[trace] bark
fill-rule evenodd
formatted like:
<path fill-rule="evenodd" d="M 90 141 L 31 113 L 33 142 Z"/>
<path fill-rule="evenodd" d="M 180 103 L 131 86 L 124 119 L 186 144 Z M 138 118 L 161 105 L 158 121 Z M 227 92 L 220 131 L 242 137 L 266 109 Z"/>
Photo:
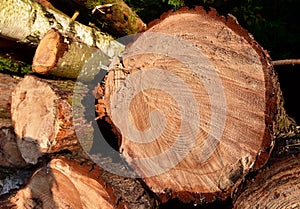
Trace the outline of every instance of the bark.
<path fill-rule="evenodd" d="M 11 104 L 11 94 L 14 89 L 19 82 L 20 82 L 22 78 L 18 76 L 14 76 L 7 74 L 0 73 L 0 90 L 1 94 L 0 99 L 0 128 L 3 127 L 9 127 L 12 125 L 11 118 L 11 114 L 10 110 Z"/>
<path fill-rule="evenodd" d="M 264 169 L 260 172 L 254 177 L 247 182 L 247 186 L 243 188 L 240 194 L 235 197 L 234 202 L 234 208 L 256 208 L 260 209 L 265 208 L 297 208 L 300 206 L 299 201 L 299 188 L 300 182 L 299 177 L 300 173 L 299 168 L 299 155 L 298 155 L 277 162 L 271 166 Z"/>
<path fill-rule="evenodd" d="M 52 3 L 58 8 L 66 13 L 69 13 L 76 10 L 80 11 L 79 19 L 83 21 L 87 20 L 102 30 L 115 37 L 120 37 L 128 35 L 137 33 L 146 29 L 146 25 L 139 17 L 124 1 L 120 0 L 113 0 L 98 1 L 94 0 L 90 1 L 84 0 L 62 0 L 64 1 L 51 0 Z"/>
<path fill-rule="evenodd" d="M 233 16 L 221 17 L 213 10 L 208 13 L 201 8 L 190 10 L 184 9 L 163 15 L 160 20 L 151 23 L 148 30 L 126 48 L 122 62 L 113 66 L 109 72 L 105 82 L 104 99 L 105 108 L 101 108 L 110 119 L 113 126 L 120 131 L 121 137 L 119 137 L 120 151 L 128 163 L 138 173 L 149 188 L 159 197 L 161 202 L 166 202 L 170 199 L 178 199 L 184 202 L 194 202 L 198 204 L 213 201 L 217 198 L 226 199 L 243 180 L 248 173 L 262 167 L 267 161 L 274 144 L 275 136 L 291 128 L 292 123 L 283 109 L 283 101 L 277 77 L 272 68 L 269 55 L 237 22 Z"/>
<path fill-rule="evenodd" d="M 72 79 L 77 79 L 80 74 L 81 80 L 83 77 L 81 71 L 83 70 L 86 64 L 92 57 L 96 55 L 101 57 L 98 68 L 102 65 L 107 66 L 109 63 L 110 57 L 106 54 L 99 50 L 95 47 L 90 47 L 85 44 L 79 42 L 69 37 L 67 43 L 64 39 L 60 32 L 56 31 L 58 30 L 51 29 L 42 39 L 39 43 L 34 56 L 32 63 L 32 69 L 36 72 L 42 74 L 49 74 L 54 75 L 60 77 Z M 89 68 L 89 73 L 85 75 L 85 80 L 92 80 L 96 76 L 96 72 Z"/>
<path fill-rule="evenodd" d="M 1 5 L 0 12 L 1 17 L 0 23 L 1 37 L 24 43 L 31 45 L 36 46 L 44 35 L 52 28 L 56 29 L 62 33 L 66 37 L 76 37 L 76 40 L 90 47 L 96 47 L 109 56 L 114 56 L 116 51 L 120 49 L 120 44 L 114 42 L 112 36 L 102 33 L 99 29 L 86 26 L 73 20 L 66 15 L 59 11 L 46 8 L 39 3 L 28 0 L 15 1 L 13 0 L 4 0 Z"/>
<path fill-rule="evenodd" d="M 18 139 L 17 138 L 18 147 L 24 159 L 27 163 L 36 164 L 39 157 L 47 153 L 59 152 L 65 150 L 76 151 L 80 150 L 80 148 L 73 125 L 72 108 L 71 104 L 72 100 L 72 92 L 74 83 L 70 81 L 56 80 L 50 80 L 42 79 L 28 74 L 23 80 L 19 82 L 12 94 L 12 101 L 11 110 L 14 129 Z"/>

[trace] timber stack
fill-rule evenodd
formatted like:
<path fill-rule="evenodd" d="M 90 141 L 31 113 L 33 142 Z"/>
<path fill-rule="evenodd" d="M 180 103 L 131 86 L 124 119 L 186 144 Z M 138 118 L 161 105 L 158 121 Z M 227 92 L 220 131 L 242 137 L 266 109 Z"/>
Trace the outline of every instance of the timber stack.
<path fill-rule="evenodd" d="M 289 144 L 282 144 L 283 140 L 295 141 L 299 133 L 297 125 L 285 112 L 283 95 L 269 55 L 237 21 L 232 15 L 221 16 L 212 8 L 206 10 L 201 7 L 185 8 L 168 12 L 147 25 L 121 0 L 105 1 L 100 5 L 92 1 L 66 0 L 65 5 L 71 5 L 64 12 L 64 5 L 56 1 L 5 0 L 0 12 L 1 48 L 8 49 L 17 42 L 34 50 L 31 60 L 32 73 L 20 76 L 1 73 L 0 130 L 0 208 L 122 208 L 126 209 L 167 208 L 175 202 L 187 208 L 196 208 L 226 202 L 228 208 L 294 208 L 300 205 L 297 199 L 299 184 L 299 152 L 288 152 L 280 156 Z M 80 22 L 80 16 L 91 20 L 92 24 L 86 25 Z M 113 40 L 126 35 L 124 42 Z M 99 30 L 101 21 L 107 25 Z M 71 7 L 76 15 L 69 14 Z M 102 137 L 98 137 L 99 129 Z"/>

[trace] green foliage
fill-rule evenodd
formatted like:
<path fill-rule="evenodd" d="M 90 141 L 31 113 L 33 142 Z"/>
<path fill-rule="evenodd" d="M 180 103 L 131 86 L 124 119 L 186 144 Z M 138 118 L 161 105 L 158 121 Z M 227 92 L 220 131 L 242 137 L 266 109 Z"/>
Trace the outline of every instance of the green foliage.
<path fill-rule="evenodd" d="M 0 72 L 3 73 L 10 73 L 22 75 L 27 74 L 31 72 L 32 72 L 32 70 L 31 65 L 28 64 L 20 61 L 16 61 L 14 60 L 10 57 L 1 57 L 0 55 Z"/>
<path fill-rule="evenodd" d="M 174 9 L 175 10 L 176 10 L 181 7 L 185 5 L 184 0 L 168 0 L 168 5 L 171 5 Z M 165 2 L 165 0 L 162 0 L 162 2 Z"/>

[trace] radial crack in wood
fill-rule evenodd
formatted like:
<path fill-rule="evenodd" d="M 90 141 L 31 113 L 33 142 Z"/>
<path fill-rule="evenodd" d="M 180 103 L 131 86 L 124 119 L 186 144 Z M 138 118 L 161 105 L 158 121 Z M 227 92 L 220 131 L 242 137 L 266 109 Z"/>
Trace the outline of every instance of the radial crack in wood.
<path fill-rule="evenodd" d="M 161 202 L 165 202 L 172 198 L 177 198 L 184 202 L 193 202 L 197 203 L 212 202 L 217 198 L 226 199 L 250 171 L 258 169 L 266 163 L 273 145 L 275 132 L 290 125 L 288 118 L 282 106 L 282 98 L 276 74 L 273 70 L 268 53 L 256 42 L 250 34 L 238 24 L 235 18 L 230 15 L 226 17 L 220 16 L 213 9 L 208 13 L 198 6 L 195 10 L 182 9 L 176 12 L 164 14 L 160 19 L 149 24 L 149 29 L 128 46 L 123 54 L 123 64 L 112 68 L 107 77 L 105 88 L 105 102 L 107 114 L 122 135 L 120 139 L 120 151 L 128 162 L 142 177 L 147 186 L 160 197 Z"/>
<path fill-rule="evenodd" d="M 79 151 L 81 148 L 77 139 L 73 124 L 72 106 L 71 106 L 74 82 L 59 80 L 50 80 L 42 79 L 28 74 L 21 82 L 20 81 L 12 94 L 12 101 L 11 110 L 13 123 L 15 132 L 18 138 L 17 142 L 20 151 L 25 161 L 33 164 L 37 163 L 38 158 L 44 154 L 58 152 L 64 150 Z"/>
<path fill-rule="evenodd" d="M 9 197 L 6 201 L 2 201 L 2 206 L 10 208 L 56 208 L 65 209 L 69 208 L 84 209 L 96 208 L 106 209 L 110 209 L 114 208 L 113 202 L 114 198 L 112 192 L 111 187 L 105 183 L 102 179 L 97 177 L 97 172 L 89 172 L 88 166 L 81 166 L 63 157 L 52 159 L 47 165 L 37 170 L 31 177 L 28 183 L 24 188 L 19 190 L 16 194 Z"/>

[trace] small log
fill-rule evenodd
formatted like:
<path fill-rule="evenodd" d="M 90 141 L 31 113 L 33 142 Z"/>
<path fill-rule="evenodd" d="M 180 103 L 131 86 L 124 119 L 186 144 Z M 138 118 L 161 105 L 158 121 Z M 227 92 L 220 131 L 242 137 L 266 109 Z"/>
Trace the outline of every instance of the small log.
<path fill-rule="evenodd" d="M 149 188 L 159 197 L 161 202 L 166 202 L 170 199 L 178 199 L 183 202 L 194 202 L 198 204 L 213 201 L 217 198 L 226 199 L 243 180 L 249 172 L 259 169 L 267 162 L 277 134 L 290 128 L 292 124 L 284 111 L 281 92 L 277 78 L 270 62 L 270 56 L 253 38 L 250 34 L 238 24 L 235 18 L 229 15 L 225 18 L 212 9 L 208 12 L 198 6 L 194 11 L 184 8 L 173 13 L 164 14 L 160 20 L 152 22 L 146 32 L 136 38 L 134 42 L 129 44 L 123 54 L 123 62 L 113 66 L 108 74 L 105 86 L 104 110 L 120 134 L 118 148 L 128 163 L 138 173 Z"/>
<path fill-rule="evenodd" d="M 42 79 L 32 75 L 27 75 L 23 80 L 19 82 L 12 94 L 11 114 L 15 132 L 18 138 L 17 142 L 20 151 L 25 161 L 28 163 L 36 164 L 39 157 L 46 153 L 52 153 L 64 150 L 76 151 L 80 150 L 80 146 L 76 137 L 72 119 L 72 93 L 74 82 L 61 80 L 50 80 Z"/>
<path fill-rule="evenodd" d="M 71 15 L 76 11 L 80 12 L 78 19 L 78 21 L 83 22 L 89 22 L 89 25 L 94 25 L 109 34 L 115 37 L 120 37 L 140 32 L 146 30 L 146 25 L 136 13 L 122 0 L 105 0 L 101 1 L 93 0 L 65 0 L 61 1 L 53 0 L 49 1 L 57 8 L 67 14 Z"/>
<path fill-rule="evenodd" d="M 20 190 L 14 195 L 9 196 L 6 200 L 2 200 L 1 208 L 63 208 L 89 209 L 92 208 L 110 209 L 114 208 L 114 197 L 112 193 L 112 188 L 99 177 L 100 173 L 99 170 L 94 170 L 90 172 L 88 166 L 82 166 L 62 157 L 61 158 L 53 159 L 45 166 L 37 170 L 31 177 L 28 183 L 24 188 Z"/>
<path fill-rule="evenodd" d="M 239 193 L 234 199 L 234 208 L 236 209 L 243 208 L 247 209 L 254 208 L 260 209 L 271 208 L 299 208 L 300 206 L 299 200 L 300 174 L 300 156 L 298 155 L 277 162 L 269 167 L 267 167 L 259 172 L 255 177 L 248 180 L 245 187 L 242 187 L 242 189 Z"/>
<path fill-rule="evenodd" d="M 97 48 L 88 46 L 85 44 L 77 41 L 77 40 L 70 37 L 66 40 L 58 30 L 51 29 L 42 39 L 39 43 L 34 56 L 32 63 L 32 67 L 33 71 L 42 74 L 49 74 L 60 77 L 71 79 L 77 79 L 86 64 L 90 58 L 96 55 L 101 58 L 99 61 L 99 69 L 101 65 L 107 66 L 109 63 L 110 57 Z M 90 68 L 89 72 L 86 76 L 85 80 L 92 80 L 98 70 L 94 71 Z"/>
<path fill-rule="evenodd" d="M 103 24 L 103 30 L 107 31 L 107 32 L 115 37 L 120 37 L 144 31 L 146 29 L 146 25 L 130 7 L 122 0 L 107 0 L 101 1 L 101 3 L 99 6 L 99 1 L 93 0 L 95 1 L 79 0 L 71 0 L 86 8 L 92 13 L 92 17 L 96 18 L 95 24 L 99 25 Z M 101 28 L 100 26 L 97 27 Z"/>

